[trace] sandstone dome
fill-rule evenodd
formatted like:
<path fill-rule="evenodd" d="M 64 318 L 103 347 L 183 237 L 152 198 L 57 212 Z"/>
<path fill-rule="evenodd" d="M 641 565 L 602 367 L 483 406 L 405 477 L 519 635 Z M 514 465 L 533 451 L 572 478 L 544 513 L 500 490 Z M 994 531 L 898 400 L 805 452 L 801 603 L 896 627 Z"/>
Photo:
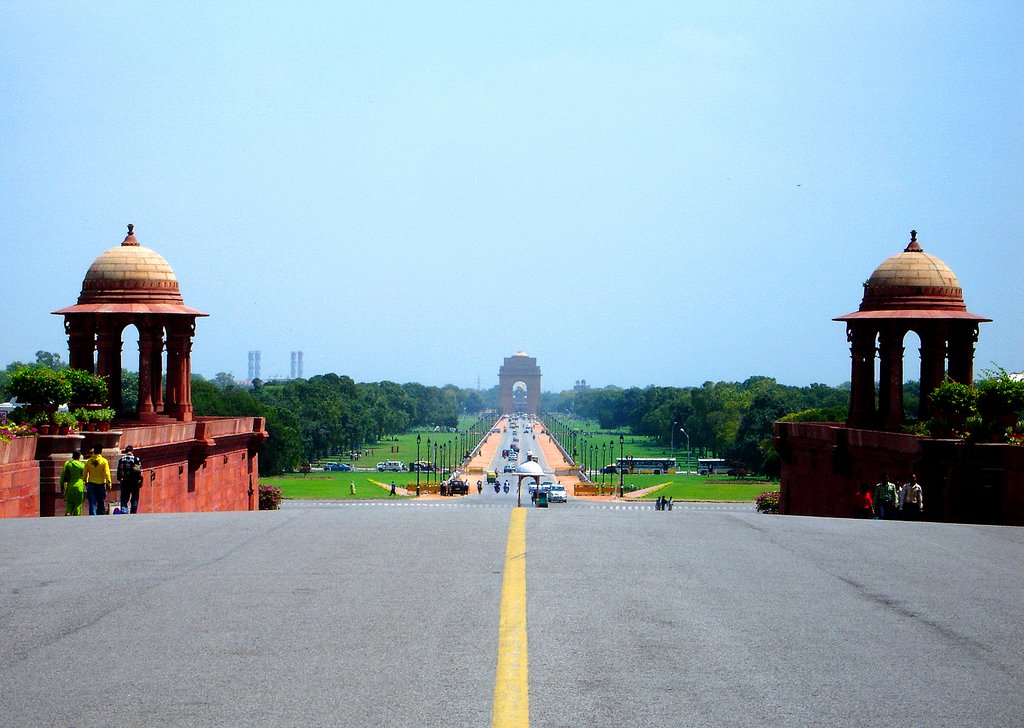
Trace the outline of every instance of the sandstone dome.
<path fill-rule="evenodd" d="M 982 321 L 990 320 L 968 312 L 959 281 L 948 265 L 940 259 L 925 252 L 917 240 L 917 231 L 911 231 L 911 240 L 903 251 L 883 261 L 874 271 L 864 285 L 863 299 L 858 311 L 835 319 L 840 321 L 864 318 L 966 318 Z"/>
<path fill-rule="evenodd" d="M 95 259 L 86 272 L 77 305 L 54 312 L 59 314 L 68 313 L 109 312 L 134 313 L 166 313 L 205 316 L 202 312 L 185 306 L 176 275 L 166 259 L 154 250 L 140 245 L 134 235 L 133 225 L 128 225 L 128 234 L 120 245 L 104 252 Z"/>

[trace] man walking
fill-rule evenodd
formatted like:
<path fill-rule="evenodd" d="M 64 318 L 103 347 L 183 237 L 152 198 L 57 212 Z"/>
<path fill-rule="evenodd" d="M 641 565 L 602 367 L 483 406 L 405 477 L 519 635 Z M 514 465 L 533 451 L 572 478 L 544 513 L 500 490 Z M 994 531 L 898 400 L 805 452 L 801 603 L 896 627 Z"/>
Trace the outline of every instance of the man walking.
<path fill-rule="evenodd" d="M 117 464 L 117 477 L 119 482 L 121 510 L 122 514 L 128 511 L 130 501 L 130 514 L 136 514 L 138 508 L 140 488 L 142 484 L 142 468 L 140 459 L 135 455 L 132 445 L 125 446 L 124 453 Z"/>
<path fill-rule="evenodd" d="M 912 474 L 909 481 L 900 488 L 899 495 L 900 508 L 904 519 L 909 520 L 917 520 L 923 510 L 923 494 L 921 486 L 918 482 L 915 474 Z"/>
<path fill-rule="evenodd" d="M 89 504 L 89 515 L 101 515 L 106 513 L 106 492 L 111 483 L 111 475 L 108 461 L 102 455 L 102 449 L 101 445 L 96 445 L 91 456 L 86 462 L 83 474 L 83 478 L 86 484 L 86 492 Z"/>
<path fill-rule="evenodd" d="M 895 517 L 897 505 L 897 486 L 893 483 L 889 481 L 888 473 L 883 473 L 881 481 L 876 484 L 873 499 L 876 510 L 877 517 L 880 519 L 891 519 Z"/>

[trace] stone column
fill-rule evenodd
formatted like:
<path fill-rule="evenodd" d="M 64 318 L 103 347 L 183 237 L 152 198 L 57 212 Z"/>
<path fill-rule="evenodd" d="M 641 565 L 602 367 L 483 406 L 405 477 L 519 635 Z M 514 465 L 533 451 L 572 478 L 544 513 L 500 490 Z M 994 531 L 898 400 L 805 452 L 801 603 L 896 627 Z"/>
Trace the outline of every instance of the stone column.
<path fill-rule="evenodd" d="M 849 427 L 871 427 L 875 421 L 875 403 L 874 370 L 876 333 L 874 328 L 849 323 L 847 329 L 847 337 L 851 344 L 851 391 L 848 423 Z"/>
<path fill-rule="evenodd" d="M 153 324 L 149 321 L 141 321 L 137 326 L 139 333 L 139 370 L 138 393 L 138 406 L 137 411 L 140 421 L 153 421 L 157 415 L 153 400 L 152 383 L 152 352 L 154 347 L 153 336 Z"/>
<path fill-rule="evenodd" d="M 974 322 L 959 323 L 950 331 L 948 351 L 948 372 L 950 379 L 965 384 L 973 384 L 973 361 L 975 350 L 974 344 L 978 341 L 979 329 L 978 324 Z"/>
<path fill-rule="evenodd" d="M 194 322 L 190 320 L 168 324 L 167 343 L 167 398 L 165 409 L 168 414 L 183 422 L 190 422 L 193 418 L 193 410 L 191 400 L 190 374 L 191 370 L 190 362 L 191 338 L 194 328 Z"/>
<path fill-rule="evenodd" d="M 97 348 L 97 369 L 96 373 L 107 378 L 108 388 L 108 402 L 110 407 L 120 412 L 122 404 L 121 389 L 121 356 L 122 352 L 121 325 L 119 321 L 113 320 L 105 320 L 100 323 L 96 344 Z"/>
<path fill-rule="evenodd" d="M 69 347 L 69 364 L 71 368 L 94 372 L 95 368 L 94 360 L 96 345 L 95 322 L 91 316 L 65 316 L 65 329 L 68 335 Z"/>
<path fill-rule="evenodd" d="M 162 322 L 158 321 L 153 324 L 152 337 L 152 347 L 150 353 L 150 375 L 151 397 L 154 412 L 160 414 L 164 408 L 164 398 L 163 394 L 164 388 L 163 356 L 164 346 L 164 330 Z"/>
<path fill-rule="evenodd" d="M 904 354 L 903 339 L 906 331 L 901 327 L 887 326 L 881 330 L 879 338 L 879 416 L 884 429 L 898 430 L 902 425 L 904 418 L 903 379 L 903 358 Z"/>
<path fill-rule="evenodd" d="M 920 350 L 921 354 L 921 366 L 920 385 L 921 389 L 919 418 L 923 420 L 930 418 L 933 414 L 929 399 L 929 394 L 942 383 L 945 377 L 945 363 L 947 348 L 944 332 L 939 327 L 924 328 L 920 333 L 922 345 Z"/>

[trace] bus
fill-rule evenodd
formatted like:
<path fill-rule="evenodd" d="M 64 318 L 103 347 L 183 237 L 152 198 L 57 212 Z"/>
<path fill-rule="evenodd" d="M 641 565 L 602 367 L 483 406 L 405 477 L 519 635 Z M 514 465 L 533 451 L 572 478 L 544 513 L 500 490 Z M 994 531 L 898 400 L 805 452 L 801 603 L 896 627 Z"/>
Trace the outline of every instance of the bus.
<path fill-rule="evenodd" d="M 610 472 L 616 472 L 621 469 L 624 472 L 642 473 L 643 472 L 665 473 L 676 468 L 676 458 L 644 458 L 624 457 L 616 459 L 616 464 L 607 470 Z"/>
<path fill-rule="evenodd" d="M 723 474 L 728 474 L 731 469 L 729 465 L 725 459 L 717 458 L 699 458 L 697 462 L 698 464 L 697 470 L 699 475 L 705 476 Z"/>

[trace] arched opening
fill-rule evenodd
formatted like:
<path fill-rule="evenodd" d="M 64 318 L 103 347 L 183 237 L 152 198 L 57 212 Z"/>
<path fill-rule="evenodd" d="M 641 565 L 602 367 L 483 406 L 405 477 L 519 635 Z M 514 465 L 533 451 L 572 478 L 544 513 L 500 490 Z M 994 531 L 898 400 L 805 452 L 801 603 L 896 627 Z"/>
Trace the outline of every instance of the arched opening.
<path fill-rule="evenodd" d="M 920 390 L 921 372 L 921 358 L 920 354 L 922 345 L 921 337 L 915 330 L 911 330 L 904 336 L 903 343 L 904 354 L 903 359 L 903 410 L 905 419 L 911 421 L 918 420 L 923 414 L 921 403 L 922 394 Z"/>
<path fill-rule="evenodd" d="M 512 386 L 512 412 L 515 414 L 520 414 L 528 412 L 528 388 L 526 383 L 522 381 L 515 381 Z"/>
<path fill-rule="evenodd" d="M 140 333 L 135 323 L 130 323 L 122 330 L 121 381 L 121 415 L 135 415 L 138 410 L 139 356 L 138 357 Z"/>

